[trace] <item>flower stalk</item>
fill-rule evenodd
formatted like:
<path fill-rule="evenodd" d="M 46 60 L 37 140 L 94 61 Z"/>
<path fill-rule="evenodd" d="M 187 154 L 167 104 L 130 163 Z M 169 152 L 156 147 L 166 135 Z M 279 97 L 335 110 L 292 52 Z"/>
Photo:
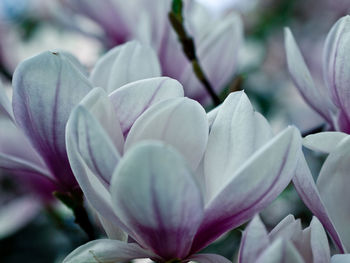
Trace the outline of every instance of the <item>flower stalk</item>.
<path fill-rule="evenodd" d="M 53 193 L 55 197 L 72 210 L 73 213 L 75 218 L 75 223 L 79 225 L 83 231 L 87 234 L 89 240 L 93 240 L 96 239 L 96 236 L 93 225 L 90 220 L 87 212 L 84 206 L 84 203 L 83 194 L 81 190 L 77 191 L 73 193 L 68 192 L 70 193 L 61 192 L 57 191 Z"/>
<path fill-rule="evenodd" d="M 203 85 L 211 97 L 215 105 L 218 106 L 221 102 L 220 98 L 218 97 L 209 81 L 202 68 L 198 59 L 194 42 L 193 38 L 187 33 L 184 24 L 184 18 L 182 13 L 183 5 L 182 0 L 173 0 L 172 4 L 172 8 L 168 15 L 171 24 L 176 33 L 181 44 L 185 55 L 192 64 L 192 68 L 195 74 L 198 79 Z"/>

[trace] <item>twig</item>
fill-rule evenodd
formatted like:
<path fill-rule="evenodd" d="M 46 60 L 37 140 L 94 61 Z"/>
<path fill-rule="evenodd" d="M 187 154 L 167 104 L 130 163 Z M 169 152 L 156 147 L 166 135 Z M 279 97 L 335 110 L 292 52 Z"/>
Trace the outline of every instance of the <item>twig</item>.
<path fill-rule="evenodd" d="M 90 240 L 94 240 L 96 237 L 94 228 L 90 220 L 87 212 L 84 206 L 84 201 L 82 192 L 79 189 L 79 191 L 67 193 L 59 192 L 58 191 L 54 192 L 54 196 L 72 210 L 75 217 L 75 223 L 78 224 L 87 235 Z"/>
<path fill-rule="evenodd" d="M 185 55 L 191 63 L 194 72 L 199 81 L 203 84 L 205 88 L 211 97 L 213 101 L 216 106 L 221 103 L 220 99 L 214 91 L 203 70 L 201 66 L 197 57 L 196 51 L 193 38 L 187 33 L 184 24 L 184 19 L 182 13 L 183 5 L 182 0 L 173 0 L 172 5 L 172 9 L 168 15 L 170 22 L 177 35 L 180 42 Z"/>

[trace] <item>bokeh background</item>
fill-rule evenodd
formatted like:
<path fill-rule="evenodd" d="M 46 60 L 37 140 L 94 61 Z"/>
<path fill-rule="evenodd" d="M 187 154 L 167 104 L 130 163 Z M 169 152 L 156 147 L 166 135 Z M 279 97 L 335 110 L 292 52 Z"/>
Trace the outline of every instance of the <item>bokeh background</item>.
<path fill-rule="evenodd" d="M 239 13 L 244 21 L 245 39 L 243 47 L 239 54 L 239 69 L 235 78 L 240 83 L 234 83 L 235 88 L 245 90 L 257 110 L 267 117 L 277 131 L 290 124 L 296 125 L 302 132 L 307 132 L 322 125 L 322 119 L 304 102 L 291 81 L 286 67 L 283 34 L 284 27 L 290 27 L 294 33 L 317 84 L 322 84 L 322 48 L 327 33 L 336 20 L 350 12 L 350 0 L 198 0 L 206 7 L 213 17 L 221 16 L 233 11 Z M 7 92 L 11 95 L 11 76 L 20 61 L 45 50 L 65 50 L 73 53 L 89 70 L 100 55 L 115 44 L 108 39 L 105 32 L 93 15 L 87 16 L 80 10 L 71 6 L 68 2 L 85 2 L 70 0 L 0 0 L 0 79 Z M 71 212 L 58 203 L 52 202 L 43 205 L 27 190 L 27 184 L 0 170 L 0 262 L 5 263 L 31 262 L 42 263 L 61 262 L 64 256 L 79 245 L 87 241 L 86 236 L 75 224 Z M 289 213 L 293 213 L 296 217 L 301 218 L 303 223 L 308 223 L 311 215 L 299 199 L 293 188 L 289 187 L 275 202 L 262 213 L 262 218 L 268 227 L 272 227 Z M 230 258 L 235 258 L 243 226 L 220 238 L 205 251 L 218 253 Z M 325 156 L 307 153 L 307 158 L 314 173 L 316 175 Z M 85 1 L 99 6 L 106 0 Z"/>

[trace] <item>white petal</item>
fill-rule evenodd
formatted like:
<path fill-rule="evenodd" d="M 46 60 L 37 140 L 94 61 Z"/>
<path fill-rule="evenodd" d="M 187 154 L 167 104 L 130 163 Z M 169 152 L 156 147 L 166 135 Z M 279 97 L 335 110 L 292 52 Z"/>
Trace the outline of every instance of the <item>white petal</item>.
<path fill-rule="evenodd" d="M 331 259 L 331 263 L 346 263 L 350 262 L 350 254 L 344 254 L 342 255 L 334 255 Z"/>
<path fill-rule="evenodd" d="M 329 122 L 332 123 L 332 119 L 330 113 L 333 110 L 334 106 L 328 97 L 319 89 L 317 89 L 315 85 L 311 75 L 302 55 L 289 28 L 285 28 L 285 45 L 287 60 L 288 68 L 291 76 L 296 86 L 303 97 L 308 104 L 324 118 Z"/>
<path fill-rule="evenodd" d="M 54 175 L 58 178 L 63 185 L 70 187 L 75 187 L 76 182 L 69 167 L 65 143 L 65 129 L 67 121 L 71 111 L 92 88 L 92 86 L 82 73 L 62 54 L 55 52 L 44 52 L 36 56 L 28 59 L 19 65 L 14 74 L 13 81 L 13 108 L 15 117 L 18 124 L 24 131 L 31 141 L 33 145 L 42 156 Z"/>
<path fill-rule="evenodd" d="M 234 75 L 237 66 L 239 50 L 241 44 L 243 40 L 242 27 L 242 23 L 240 18 L 236 13 L 231 13 L 225 17 L 214 26 L 208 29 L 208 33 L 198 40 L 197 49 L 198 57 L 201 65 L 215 91 L 219 93 Z M 193 72 L 192 65 L 189 62 L 181 75 L 180 82 L 184 85 L 186 96 L 192 97 L 197 100 L 202 100 L 209 96 L 208 95 L 205 89 Z"/>
<path fill-rule="evenodd" d="M 281 238 L 285 240 L 295 241 L 296 240 L 302 235 L 302 229 L 300 220 L 295 220 L 294 216 L 292 215 L 288 215 L 288 216 L 284 218 L 281 222 L 270 231 L 269 236 L 272 240 L 276 240 L 277 238 Z"/>
<path fill-rule="evenodd" d="M 179 97 L 183 97 L 184 94 L 182 85 L 177 81 L 173 79 L 165 77 L 160 77 L 158 78 L 152 78 L 133 82 L 124 86 L 110 94 L 110 98 L 114 107 L 122 128 L 123 134 L 126 136 L 132 126 L 138 117 L 152 105 L 167 99 Z"/>
<path fill-rule="evenodd" d="M 116 216 L 113 211 L 110 194 L 108 190 L 109 180 L 119 160 L 119 154 L 112 142 L 97 120 L 91 114 L 87 109 L 80 105 L 73 112 L 67 124 L 67 151 L 71 167 L 78 182 L 85 196 L 94 209 L 103 217 L 111 223 L 118 227 L 123 225 Z"/>
<path fill-rule="evenodd" d="M 321 151 L 319 152 L 329 153 L 333 151 L 342 140 L 348 136 L 348 134 L 340 132 L 320 132 L 322 133 L 318 133 L 306 136 L 303 140 L 303 145 L 308 148 L 315 151 Z"/>
<path fill-rule="evenodd" d="M 214 196 L 230 181 L 237 170 L 257 149 L 269 139 L 263 127 L 261 119 L 256 115 L 248 98 L 244 92 L 236 92 L 229 95 L 219 109 L 216 117 L 211 127 L 207 148 L 204 159 L 204 170 L 207 189 L 207 197 L 209 201 Z"/>
<path fill-rule="evenodd" d="M 233 175 L 231 180 L 227 184 L 210 202 L 206 204 L 205 214 L 205 218 L 195 238 L 192 250 L 197 251 L 217 238 L 223 233 L 233 228 L 238 226 L 249 219 L 268 205 L 282 192 L 291 180 L 295 172 L 298 151 L 301 146 L 301 140 L 300 135 L 296 128 L 290 127 L 282 132 L 262 147 L 248 159 L 244 163 Z"/>
<path fill-rule="evenodd" d="M 270 242 L 266 229 L 259 216 L 256 216 L 249 224 L 243 233 L 239 252 L 239 256 L 238 263 L 255 263 L 255 261 L 258 257 L 268 246 Z"/>
<path fill-rule="evenodd" d="M 350 179 L 349 175 L 350 167 L 350 153 L 349 149 L 350 145 L 350 137 L 341 142 L 335 150 L 330 153 L 323 166 L 317 181 L 317 185 L 320 195 L 339 234 L 347 250 L 350 250 L 350 230 L 349 226 L 350 214 L 350 203 L 347 201 L 350 200 L 350 194 L 348 186 L 350 185 Z"/>
<path fill-rule="evenodd" d="M 125 262 L 133 259 L 153 257 L 155 255 L 150 252 L 143 249 L 135 243 L 128 243 L 121 241 L 115 240 L 101 239 L 99 240 L 92 241 L 79 247 L 72 252 L 64 259 L 63 263 L 112 263 Z"/>
<path fill-rule="evenodd" d="M 152 48 L 142 45 L 135 41 L 132 41 L 116 47 L 107 53 L 98 61 L 91 74 L 90 79 L 95 86 L 101 87 L 109 93 L 128 83 L 147 78 L 157 77 L 161 75 L 159 63 L 156 55 Z"/>
<path fill-rule="evenodd" d="M 1 80 L 0 82 L 0 116 L 3 115 L 13 120 L 14 118 L 12 109 L 10 100 L 9 99 L 6 94 L 5 89 L 2 85 Z"/>
<path fill-rule="evenodd" d="M 324 69 L 325 80 L 328 85 L 333 101 L 337 106 L 342 108 L 348 119 L 350 116 L 348 113 L 350 109 L 350 97 L 348 92 L 348 88 L 350 84 L 350 78 L 348 73 L 350 69 L 350 65 L 349 61 L 350 57 L 350 16 L 347 15 L 340 19 L 338 21 L 332 28 L 329 33 L 326 40 L 324 52 L 324 59 L 323 63 Z"/>
<path fill-rule="evenodd" d="M 277 239 L 256 261 L 256 263 L 306 263 L 302 258 L 294 246 L 290 242 L 286 241 L 282 241 L 282 239 Z"/>
<path fill-rule="evenodd" d="M 200 263 L 231 263 L 231 261 L 219 255 L 213 254 L 196 254 L 198 255 L 191 256 L 188 260 Z"/>
<path fill-rule="evenodd" d="M 137 143 L 144 140 L 160 140 L 173 146 L 184 156 L 191 168 L 195 171 L 199 164 L 203 156 L 207 144 L 208 134 L 208 123 L 205 111 L 198 102 L 187 98 L 178 98 L 161 102 L 148 109 L 135 123 L 131 129 L 125 143 L 125 151 Z"/>
<path fill-rule="evenodd" d="M 299 195 L 305 204 L 310 210 L 322 223 L 325 228 L 329 233 L 338 248 L 343 253 L 345 249 L 340 238 L 338 232 L 335 228 L 334 224 L 330 216 L 317 188 L 313 178 L 310 170 L 307 164 L 304 156 L 301 149 L 299 153 L 299 158 L 297 168 L 295 175 L 293 179 L 293 183 Z"/>
<path fill-rule="evenodd" d="M 134 230 L 135 234 L 134 238 L 144 247 L 150 248 L 156 253 L 166 259 L 177 258 L 183 258 L 188 255 L 192 239 L 202 219 L 203 213 L 203 203 L 200 191 L 182 156 L 171 147 L 158 142 L 144 142 L 129 150 L 122 159 L 113 176 L 111 188 L 113 203 L 116 213 L 127 227 Z"/>
<path fill-rule="evenodd" d="M 315 217 L 314 216 L 310 224 L 311 234 L 311 244 L 313 256 L 313 262 L 318 263 L 329 263 L 330 255 L 330 250 L 326 233 L 322 225 L 319 220 Z"/>

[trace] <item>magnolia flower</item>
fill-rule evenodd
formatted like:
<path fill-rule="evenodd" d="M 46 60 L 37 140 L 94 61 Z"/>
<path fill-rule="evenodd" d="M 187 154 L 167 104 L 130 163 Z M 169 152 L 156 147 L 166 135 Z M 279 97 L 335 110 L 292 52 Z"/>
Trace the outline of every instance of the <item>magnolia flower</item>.
<path fill-rule="evenodd" d="M 207 115 L 199 103 L 183 96 L 183 89 L 179 82 L 166 78 L 156 79 L 131 83 L 115 91 L 108 96 L 102 89 L 96 88 L 87 95 L 72 113 L 68 122 L 66 132 L 68 156 L 75 176 L 88 201 L 97 212 L 110 239 L 95 240 L 80 247 L 71 253 L 63 262 L 117 262 L 140 258 L 150 258 L 158 262 L 187 262 L 191 260 L 202 262 L 230 262 L 217 255 L 195 254 L 227 231 L 240 225 L 269 204 L 287 186 L 294 174 L 297 154 L 300 147 L 300 136 L 296 128 L 290 127 L 274 137 L 269 125 L 262 115 L 255 112 L 244 92 L 231 93 L 222 105 Z M 126 243 L 125 232 L 136 243 Z M 124 240 L 111 240 L 117 238 Z"/>
<path fill-rule="evenodd" d="M 303 263 L 330 263 L 330 251 L 327 236 L 321 224 L 316 217 L 313 217 L 309 227 L 303 230 L 299 219 L 295 220 L 294 216 L 290 215 L 285 218 L 272 230 L 268 233 L 258 215 L 251 221 L 243 233 L 239 255 L 238 263 L 280 263 L 284 262 Z"/>
<path fill-rule="evenodd" d="M 300 51 L 289 29 L 285 29 L 285 41 L 288 67 L 292 78 L 299 91 L 308 104 L 323 117 L 328 124 L 330 129 L 337 130 L 350 133 L 350 99 L 348 90 L 350 79 L 348 72 L 350 71 L 350 60 L 348 59 L 350 55 L 350 16 L 346 16 L 342 18 L 333 26 L 328 35 L 325 43 L 323 55 L 323 67 L 325 86 L 316 86 L 302 56 Z"/>
<path fill-rule="evenodd" d="M 140 0 L 136 1 L 108 0 L 96 4 L 96 1 L 86 0 L 63 0 L 64 5 L 77 13 L 88 17 L 94 21 L 103 28 L 110 42 L 114 45 L 130 39 L 136 39 L 153 47 L 156 51 L 160 60 L 163 75 L 179 80 L 185 86 L 185 95 L 201 102 L 207 102 L 208 94 L 193 72 L 192 65 L 184 55 L 177 37 L 168 20 L 168 13 L 171 8 L 171 0 Z M 185 18 L 188 29 L 195 39 L 198 57 L 203 69 L 215 91 L 219 92 L 228 84 L 235 73 L 237 67 L 238 53 L 243 38 L 242 22 L 236 14 L 230 14 L 214 21 L 206 9 L 194 1 L 186 1 L 185 10 Z"/>
<path fill-rule="evenodd" d="M 7 124 L 2 123 L 0 138 L 0 168 L 8 170 L 14 174 L 18 174 L 44 177 L 54 185 L 53 189 L 66 192 L 74 191 L 78 186 L 71 170 L 68 159 L 65 141 L 65 129 L 67 121 L 72 109 L 79 103 L 81 99 L 97 85 L 109 92 L 120 87 L 126 83 L 149 77 L 160 76 L 158 60 L 155 54 L 150 48 L 142 46 L 135 42 L 131 42 L 112 50 L 101 59 L 93 70 L 89 80 L 81 66 L 74 57 L 65 53 L 51 52 L 44 52 L 21 63 L 15 71 L 13 79 L 13 93 L 12 106 L 3 91 L 0 95 L 0 109 L 6 117 Z M 38 188 L 45 188 L 46 186 L 37 185 Z"/>
<path fill-rule="evenodd" d="M 303 155 L 301 153 L 296 175 L 293 180 L 297 190 L 304 202 L 309 208 L 319 219 L 329 233 L 338 248 L 340 253 L 344 253 L 350 250 L 350 231 L 349 227 L 350 213 L 349 202 L 350 198 L 348 189 L 349 181 L 350 136 L 346 134 L 337 132 L 326 132 L 308 136 L 304 139 L 304 145 L 312 149 L 319 150 L 329 154 L 322 167 L 316 183 L 316 185 Z"/>

